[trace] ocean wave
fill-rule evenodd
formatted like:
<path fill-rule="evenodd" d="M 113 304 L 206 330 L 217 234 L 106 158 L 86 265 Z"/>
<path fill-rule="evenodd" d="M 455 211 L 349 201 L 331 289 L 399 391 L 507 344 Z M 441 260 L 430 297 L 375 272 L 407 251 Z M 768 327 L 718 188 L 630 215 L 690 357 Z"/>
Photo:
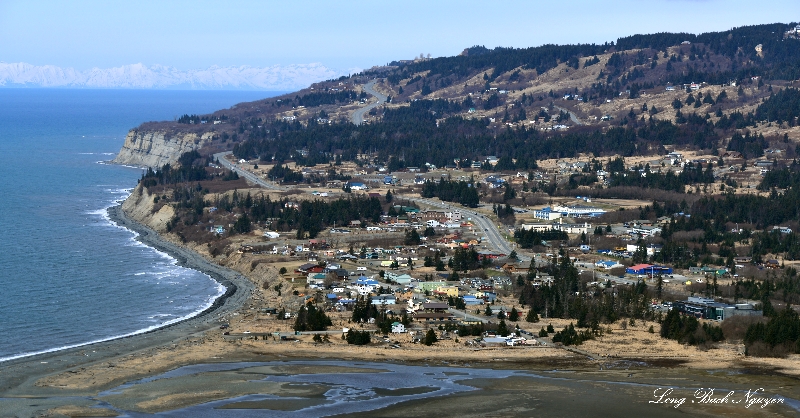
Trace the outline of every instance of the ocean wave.
<path fill-rule="evenodd" d="M 120 227 L 116 223 L 111 220 L 108 214 L 108 209 L 112 207 L 120 204 L 130 196 L 134 189 L 132 188 L 108 188 L 103 190 L 107 193 L 115 195 L 110 200 L 105 202 L 102 208 L 86 211 L 86 214 L 95 216 L 99 216 L 103 219 L 106 226 L 113 226 Z M 123 227 L 121 228 L 131 232 L 135 232 Z"/>
<path fill-rule="evenodd" d="M 175 317 L 167 321 L 127 333 L 93 340 L 85 342 L 61 346 L 43 350 L 23 353 L 5 357 L 0 357 L 0 363 L 12 360 L 81 347 L 103 342 L 129 337 L 145 333 L 189 319 L 196 316 L 213 305 L 214 301 L 225 293 L 225 287 L 210 276 L 197 270 L 179 266 L 177 260 L 167 253 L 146 245 L 137 240 L 139 233 L 112 221 L 108 213 L 108 208 L 118 205 L 132 193 L 133 188 L 111 188 L 104 190 L 108 193 L 117 195 L 101 209 L 97 209 L 86 212 L 87 214 L 100 217 L 103 225 L 115 227 L 127 231 L 131 236 L 126 242 L 126 246 L 146 247 L 150 253 L 158 255 L 162 261 L 157 264 L 165 263 L 159 267 L 166 270 L 147 272 L 139 272 L 134 275 L 153 274 L 163 280 L 167 277 L 180 278 L 187 270 L 201 274 L 216 285 L 216 292 L 200 303 L 199 307 L 187 314 L 179 317 L 175 314 L 155 314 L 160 315 Z M 169 300 L 167 305 L 174 309 L 174 300 Z M 180 284 L 180 281 L 172 281 L 172 284 Z"/>
<path fill-rule="evenodd" d="M 225 287 L 217 282 L 217 294 L 209 298 L 196 310 L 186 315 L 172 319 L 168 321 L 155 325 L 124 334 L 107 337 L 85 342 L 32 352 L 28 352 L 0 358 L 0 363 L 12 360 L 61 351 L 90 345 L 129 337 L 146 333 L 195 317 L 213 305 L 214 301 L 225 293 Z M 203 274 L 211 280 L 214 280 L 209 275 Z"/>

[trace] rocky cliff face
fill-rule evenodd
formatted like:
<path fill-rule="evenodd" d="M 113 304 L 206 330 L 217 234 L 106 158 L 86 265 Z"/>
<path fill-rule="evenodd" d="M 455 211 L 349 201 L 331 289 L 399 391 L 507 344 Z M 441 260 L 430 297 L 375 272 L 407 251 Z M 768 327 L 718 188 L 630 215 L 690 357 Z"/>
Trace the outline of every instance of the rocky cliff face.
<path fill-rule="evenodd" d="M 175 163 L 180 155 L 186 152 L 198 149 L 212 140 L 213 133 L 207 133 L 200 134 L 194 133 L 185 133 L 171 134 L 164 131 L 141 131 L 133 128 L 128 134 L 123 145 L 114 162 L 120 164 L 151 167 L 155 169 L 167 163 Z"/>
<path fill-rule="evenodd" d="M 139 184 L 122 204 L 122 209 L 130 218 L 151 228 L 158 232 L 165 232 L 167 228 L 167 224 L 175 214 L 173 207 L 168 204 L 161 206 L 156 212 L 155 207 L 154 196 L 148 193 L 148 190 Z"/>

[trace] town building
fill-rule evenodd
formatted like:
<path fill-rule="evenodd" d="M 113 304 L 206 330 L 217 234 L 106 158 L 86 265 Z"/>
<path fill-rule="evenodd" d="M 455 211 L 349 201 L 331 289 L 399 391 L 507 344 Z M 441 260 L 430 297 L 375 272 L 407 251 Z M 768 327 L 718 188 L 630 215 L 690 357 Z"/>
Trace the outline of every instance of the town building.
<path fill-rule="evenodd" d="M 673 272 L 672 268 L 664 266 L 655 265 L 647 264 L 639 264 L 627 268 L 626 273 L 630 274 L 645 275 L 645 274 L 654 276 L 657 275 L 672 274 Z"/>
<path fill-rule="evenodd" d="M 596 217 L 601 215 L 607 212 L 606 210 L 599 208 L 589 206 L 579 205 L 567 206 L 559 205 L 555 205 L 552 209 L 553 211 L 560 212 L 562 216 L 569 217 Z"/>
<path fill-rule="evenodd" d="M 554 211 L 549 207 L 533 211 L 533 214 L 536 219 L 540 219 L 550 221 L 560 218 L 563 215 L 559 212 Z"/>
<path fill-rule="evenodd" d="M 721 321 L 734 316 L 763 316 L 763 311 L 755 309 L 753 305 L 745 303 L 732 305 L 717 302 L 713 299 L 698 297 L 690 297 L 685 301 L 678 301 L 673 303 L 673 309 L 677 309 L 680 312 L 700 318 Z"/>

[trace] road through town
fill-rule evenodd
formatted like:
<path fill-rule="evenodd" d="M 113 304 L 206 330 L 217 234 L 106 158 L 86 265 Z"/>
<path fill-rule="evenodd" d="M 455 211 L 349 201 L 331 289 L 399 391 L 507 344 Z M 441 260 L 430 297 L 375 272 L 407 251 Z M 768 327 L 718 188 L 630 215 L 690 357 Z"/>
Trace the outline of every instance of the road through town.
<path fill-rule="evenodd" d="M 453 210 L 457 210 L 468 217 L 484 234 L 490 245 L 498 251 L 507 255 L 516 248 L 506 240 L 496 225 L 486 216 L 479 213 L 460 206 L 456 207 L 448 203 L 437 200 L 407 196 L 402 196 L 403 199 L 439 208 Z M 518 254 L 518 258 L 522 261 L 529 261 L 530 257 L 522 254 Z"/>

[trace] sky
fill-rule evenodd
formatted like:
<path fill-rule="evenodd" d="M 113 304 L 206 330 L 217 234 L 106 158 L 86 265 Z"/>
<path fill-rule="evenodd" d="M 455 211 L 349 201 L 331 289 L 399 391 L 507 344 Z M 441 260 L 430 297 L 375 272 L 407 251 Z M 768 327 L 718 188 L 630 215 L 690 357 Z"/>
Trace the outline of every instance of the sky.
<path fill-rule="evenodd" d="M 738 26 L 780 22 L 787 23 L 800 21 L 800 3 L 796 0 L 578 0 L 544 1 L 411 0 L 395 1 L 371 0 L 308 1 L 296 0 L 266 1 L 229 0 L 223 1 L 89 1 L 0 0 L 0 61 L 71 67 L 80 70 L 111 67 L 137 63 L 172 66 L 182 70 L 203 69 L 212 66 L 264 66 L 317 63 L 336 69 L 367 68 L 400 59 L 410 59 L 422 53 L 436 56 L 452 56 L 473 45 L 516 47 L 528 47 L 551 43 L 604 43 L 635 33 L 723 31 Z"/>

